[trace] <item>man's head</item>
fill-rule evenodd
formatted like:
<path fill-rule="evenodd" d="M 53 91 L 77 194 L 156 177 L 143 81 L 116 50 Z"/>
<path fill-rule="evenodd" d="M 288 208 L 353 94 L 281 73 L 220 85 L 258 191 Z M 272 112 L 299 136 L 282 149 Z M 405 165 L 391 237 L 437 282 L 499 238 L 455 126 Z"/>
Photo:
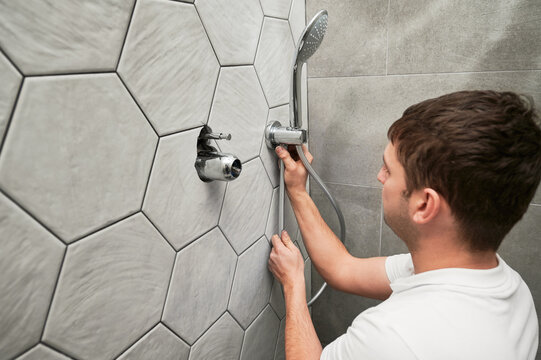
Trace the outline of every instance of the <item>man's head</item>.
<path fill-rule="evenodd" d="M 541 132 L 532 101 L 525 97 L 509 92 L 479 91 L 462 91 L 427 100 L 409 107 L 389 129 L 388 135 L 397 160 L 403 169 L 405 185 L 404 198 L 409 197 L 412 192 L 423 189 L 433 190 L 445 199 L 458 226 L 460 238 L 467 242 L 472 251 L 496 250 L 505 236 L 526 211 L 541 179 Z"/>

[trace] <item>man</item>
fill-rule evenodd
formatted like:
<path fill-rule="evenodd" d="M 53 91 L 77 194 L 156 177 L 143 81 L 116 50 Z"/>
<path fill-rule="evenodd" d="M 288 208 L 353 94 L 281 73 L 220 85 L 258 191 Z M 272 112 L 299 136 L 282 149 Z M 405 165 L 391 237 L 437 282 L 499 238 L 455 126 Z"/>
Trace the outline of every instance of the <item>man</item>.
<path fill-rule="evenodd" d="M 463 91 L 424 101 L 408 108 L 388 131 L 389 142 L 383 154 L 383 165 L 376 178 L 383 184 L 382 196 L 385 222 L 407 244 L 410 254 L 362 259 L 351 256 L 325 223 L 305 189 L 307 174 L 302 162 L 293 159 L 288 151 L 277 146 L 276 153 L 284 161 L 287 191 L 312 262 L 324 279 L 335 289 L 386 301 L 361 313 L 343 335 L 322 349 L 310 318 L 305 297 L 302 257 L 286 232 L 273 236 L 269 267 L 282 284 L 286 303 L 286 322 L 285 343 L 287 359 L 475 359 L 535 359 L 538 343 L 538 322 L 531 293 L 519 275 L 504 262 L 496 252 L 503 238 L 526 211 L 541 179 L 541 132 L 533 106 L 528 99 L 509 92 Z M 313 157 L 304 148 L 308 161 Z"/>

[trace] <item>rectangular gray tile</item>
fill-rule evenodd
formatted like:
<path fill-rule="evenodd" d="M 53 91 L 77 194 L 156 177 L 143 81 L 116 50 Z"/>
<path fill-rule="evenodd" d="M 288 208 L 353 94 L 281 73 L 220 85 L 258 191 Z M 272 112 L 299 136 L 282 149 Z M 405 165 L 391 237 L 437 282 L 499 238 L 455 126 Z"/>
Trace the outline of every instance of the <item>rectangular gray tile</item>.
<path fill-rule="evenodd" d="M 420 0 L 416 1 L 390 1 L 388 45 L 388 74 L 502 70 L 541 69 L 541 3 L 537 0 L 512 0 L 478 1 L 458 0 L 454 1 L 440 0 Z"/>
<path fill-rule="evenodd" d="M 319 10 L 326 9 L 329 14 L 327 32 L 321 46 L 309 61 L 308 70 L 309 77 L 336 76 L 346 76 L 366 74 L 385 74 L 386 40 L 387 33 L 386 26 L 386 20 L 388 8 L 388 0 L 370 0 L 366 1 L 348 0 L 337 1 L 327 0 L 307 0 L 306 5 L 307 24 Z"/>
<path fill-rule="evenodd" d="M 541 71 L 519 71 L 517 72 L 487 72 L 479 73 L 353 77 L 349 78 L 313 78 L 308 80 L 309 102 L 311 121 L 309 134 L 312 153 L 315 159 L 313 165 L 323 180 L 337 183 L 380 187 L 376 177 L 382 162 L 381 158 L 386 144 L 388 127 L 399 117 L 407 107 L 423 100 L 459 90 L 474 89 L 510 90 L 532 95 L 536 104 L 541 105 Z"/>

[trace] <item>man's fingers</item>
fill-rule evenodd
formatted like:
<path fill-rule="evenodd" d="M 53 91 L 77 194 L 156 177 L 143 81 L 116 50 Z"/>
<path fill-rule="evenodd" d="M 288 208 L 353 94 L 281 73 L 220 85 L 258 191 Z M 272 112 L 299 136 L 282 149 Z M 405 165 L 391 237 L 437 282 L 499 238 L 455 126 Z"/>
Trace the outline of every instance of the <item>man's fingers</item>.
<path fill-rule="evenodd" d="M 292 241 L 287 232 L 288 231 L 283 230 L 282 232 L 282 236 L 281 238 L 282 242 L 287 248 L 291 249 L 291 246 L 295 246 Z"/>
<path fill-rule="evenodd" d="M 280 146 L 277 146 L 275 150 L 279 158 L 284 162 L 285 166 L 289 169 L 293 169 L 296 165 L 295 161 L 292 158 L 290 154 L 287 150 Z"/>
<path fill-rule="evenodd" d="M 275 249 L 277 249 L 283 246 L 283 242 L 282 241 L 278 235 L 273 235 L 271 239 L 272 244 Z"/>

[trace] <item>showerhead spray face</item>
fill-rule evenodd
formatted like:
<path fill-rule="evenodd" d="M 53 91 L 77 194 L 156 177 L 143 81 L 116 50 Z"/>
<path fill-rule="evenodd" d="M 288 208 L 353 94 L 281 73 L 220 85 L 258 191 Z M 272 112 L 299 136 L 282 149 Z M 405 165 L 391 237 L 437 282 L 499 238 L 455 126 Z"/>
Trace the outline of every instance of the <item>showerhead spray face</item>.
<path fill-rule="evenodd" d="M 320 10 L 313 18 L 306 27 L 303 32 L 298 43 L 297 52 L 293 66 L 293 71 L 291 91 L 292 114 L 290 116 L 290 125 L 294 128 L 301 128 L 302 122 L 300 111 L 301 102 L 300 101 L 299 90 L 301 86 L 301 80 L 302 66 L 316 51 L 319 47 L 326 33 L 327 28 L 328 14 L 326 10 Z"/>

